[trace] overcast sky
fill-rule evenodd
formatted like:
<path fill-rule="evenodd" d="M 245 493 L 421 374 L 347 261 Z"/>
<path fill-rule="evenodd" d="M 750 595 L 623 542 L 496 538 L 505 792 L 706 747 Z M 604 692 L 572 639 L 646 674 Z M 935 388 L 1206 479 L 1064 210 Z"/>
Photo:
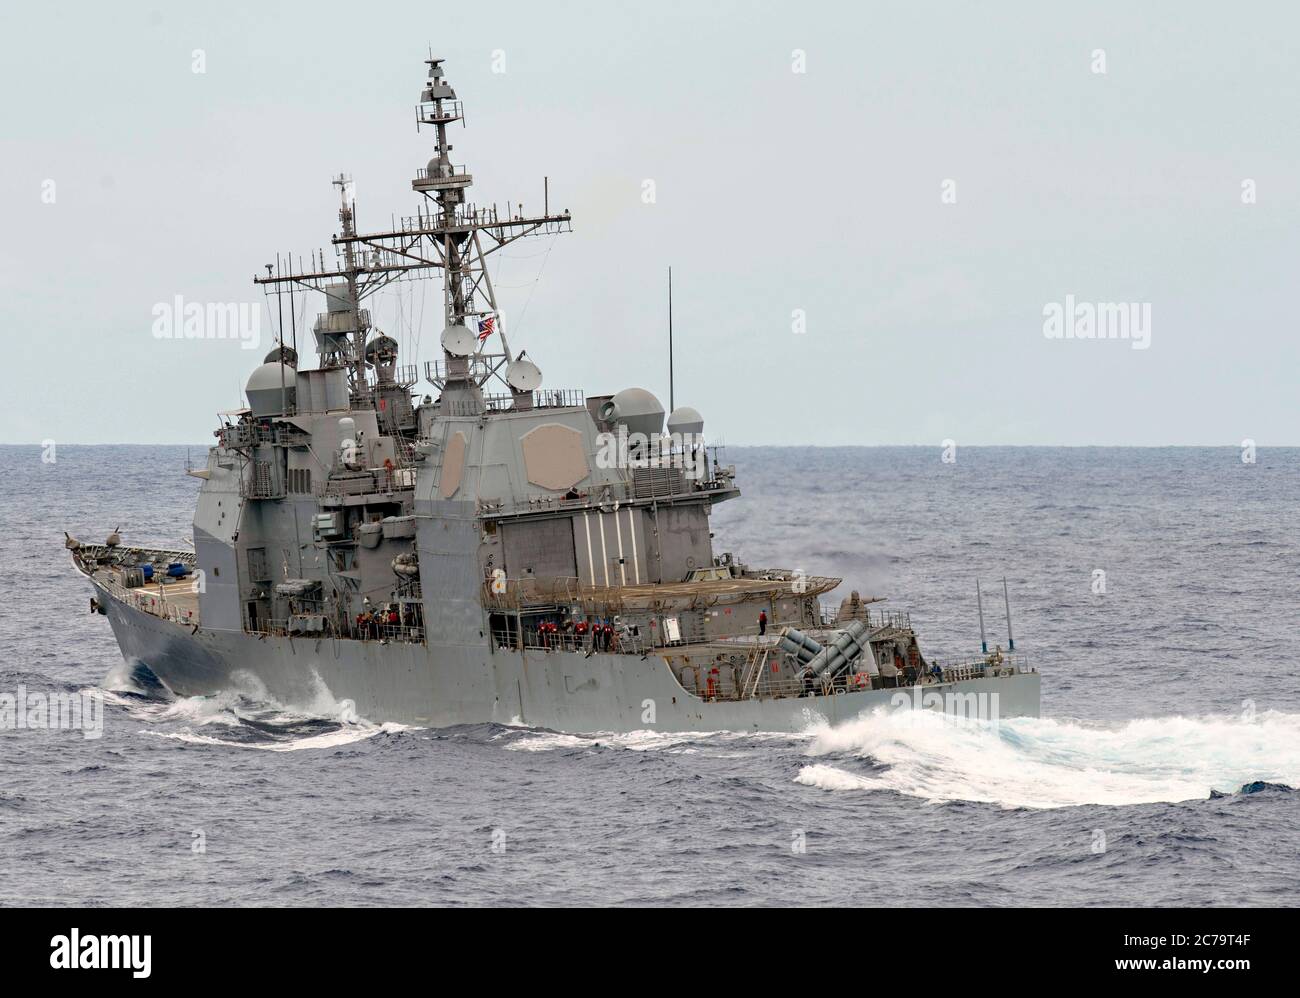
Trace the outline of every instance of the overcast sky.
<path fill-rule="evenodd" d="M 1300 258 L 1300 17 L 1294 4 L 790 3 L 313 3 L 136 4 L 9 2 L 0 36 L 3 325 L 9 360 L 0 443 L 203 442 L 264 352 L 229 342 L 156 339 L 154 306 L 175 301 L 263 303 L 250 277 L 279 251 L 308 254 L 337 232 L 335 172 L 353 175 L 362 230 L 416 209 L 410 180 L 431 155 L 432 132 L 416 133 L 413 116 L 430 45 L 466 106 L 468 129 L 455 129 L 453 158 L 475 174 L 474 199 L 540 208 L 545 174 L 553 207 L 573 210 L 574 233 L 518 242 L 494 271 L 514 349 L 526 348 L 551 385 L 601 394 L 638 384 L 667 399 L 665 268 L 674 266 L 677 400 L 702 410 L 708 434 L 732 444 L 1223 444 L 1298 445 L 1296 271 Z M 1044 314 L 1068 295 L 1081 304 L 1130 303 L 1150 307 L 1149 341 L 1048 338 Z M 439 283 L 401 287 L 372 306 L 380 326 L 431 360 L 441 325 Z"/>

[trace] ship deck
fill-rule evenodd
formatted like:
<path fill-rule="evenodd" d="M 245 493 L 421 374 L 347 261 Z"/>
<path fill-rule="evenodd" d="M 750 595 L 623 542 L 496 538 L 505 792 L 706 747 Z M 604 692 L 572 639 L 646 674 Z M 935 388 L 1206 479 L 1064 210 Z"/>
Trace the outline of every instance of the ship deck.
<path fill-rule="evenodd" d="M 172 580 L 164 575 L 167 565 L 177 562 L 193 567 L 194 557 L 192 552 L 154 549 L 109 547 L 101 545 L 84 545 L 73 552 L 74 561 L 81 572 L 119 601 L 154 616 L 186 625 L 199 625 L 200 619 L 197 582 L 193 576 Z M 127 586 L 127 573 L 143 564 L 154 565 L 154 578 L 142 585 Z"/>

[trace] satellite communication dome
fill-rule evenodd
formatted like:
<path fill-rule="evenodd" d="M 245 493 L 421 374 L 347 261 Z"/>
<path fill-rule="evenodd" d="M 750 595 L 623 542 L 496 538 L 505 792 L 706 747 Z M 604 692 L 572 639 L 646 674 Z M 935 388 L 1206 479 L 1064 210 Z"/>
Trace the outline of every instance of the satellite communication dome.
<path fill-rule="evenodd" d="M 651 392 L 640 388 L 628 388 L 616 394 L 600 408 L 600 417 L 607 422 L 626 426 L 629 433 L 639 433 L 649 437 L 656 437 L 662 432 L 665 412 L 661 403 Z"/>
<path fill-rule="evenodd" d="M 667 433 L 674 434 L 697 436 L 703 433 L 703 417 L 695 408 L 688 406 L 678 406 L 669 416 L 667 420 Z"/>
<path fill-rule="evenodd" d="M 524 359 L 517 359 L 508 366 L 505 380 L 514 392 L 530 392 L 536 390 L 542 384 L 542 373 L 539 367 L 531 361 Z"/>
<path fill-rule="evenodd" d="M 454 324 L 445 328 L 441 336 L 441 343 L 445 351 L 453 357 L 469 357 L 474 353 L 476 338 L 467 326 L 460 324 Z"/>
<path fill-rule="evenodd" d="M 252 372 L 246 384 L 245 391 L 249 406 L 255 416 L 283 415 L 286 402 L 292 406 L 296 394 L 296 371 L 287 364 L 283 365 L 278 362 L 269 362 L 261 365 Z"/>

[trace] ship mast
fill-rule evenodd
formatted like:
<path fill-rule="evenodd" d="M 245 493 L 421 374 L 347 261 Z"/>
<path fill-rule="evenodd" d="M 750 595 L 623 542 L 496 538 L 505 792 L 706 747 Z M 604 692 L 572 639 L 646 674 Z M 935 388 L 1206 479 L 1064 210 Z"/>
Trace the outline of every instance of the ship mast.
<path fill-rule="evenodd" d="M 358 302 L 358 273 L 353 242 L 343 244 L 344 268 L 348 293 L 347 299 L 354 319 L 352 371 L 352 379 L 355 386 L 365 386 L 365 342 L 369 326 L 368 315 L 364 316 Z M 341 173 L 331 182 L 340 189 L 340 205 L 339 218 L 342 232 L 345 237 L 351 237 L 356 235 L 353 206 L 348 197 L 352 180 Z"/>
<path fill-rule="evenodd" d="M 415 215 L 399 219 L 391 231 L 357 233 L 349 180 L 341 175 L 331 181 L 341 189 L 340 232 L 331 239 L 339 264 L 327 269 L 323 252 L 313 258 L 313 267 L 253 278 L 258 285 L 290 285 L 325 292 L 331 308 L 317 322 L 318 349 L 324 365 L 348 364 L 354 392 L 365 390 L 365 346 L 370 327 L 369 313 L 361 302 L 394 281 L 428 279 L 437 268 L 444 271 L 444 360 L 427 366 L 429 380 L 441 390 L 452 384 L 483 385 L 511 361 L 486 258 L 523 236 L 571 231 L 571 213 L 550 213 L 548 188 L 542 215 L 527 215 L 521 203 L 502 215 L 496 206 L 477 207 L 466 199 L 474 178 L 465 167 L 453 164 L 447 126 L 464 120 L 463 106 L 443 74 L 442 59 L 427 59 L 428 77 L 417 106 L 417 127 L 432 126 L 436 135 L 434 155 L 411 183 L 426 201 Z M 487 334 L 480 338 L 480 322 L 501 338 L 501 352 L 487 352 Z"/>
<path fill-rule="evenodd" d="M 462 106 L 450 84 L 445 82 L 440 58 L 425 61 L 429 67 L 429 78 L 417 109 L 417 125 L 433 125 L 436 131 L 435 156 L 412 183 L 413 188 L 436 202 L 440 221 L 441 247 L 447 270 L 444 292 L 445 325 L 465 324 L 467 301 L 472 301 L 473 287 L 467 285 L 469 270 L 464 252 L 466 241 L 465 233 L 459 231 L 457 212 L 465 202 L 465 191 L 472 183 L 472 177 L 463 166 L 459 170 L 451 163 L 447 129 L 452 122 L 463 121 Z"/>

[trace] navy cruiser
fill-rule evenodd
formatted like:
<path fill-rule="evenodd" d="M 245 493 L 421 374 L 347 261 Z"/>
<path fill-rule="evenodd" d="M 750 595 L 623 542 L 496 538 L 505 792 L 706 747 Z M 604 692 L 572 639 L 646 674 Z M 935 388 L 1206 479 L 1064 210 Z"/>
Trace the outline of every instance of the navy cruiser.
<path fill-rule="evenodd" d="M 544 385 L 540 366 L 508 344 L 487 261 L 520 238 L 570 231 L 571 213 L 498 206 L 471 202 L 472 174 L 451 161 L 447 130 L 464 116 L 439 59 L 431 59 L 416 119 L 435 136 L 434 155 L 411 182 L 421 205 L 386 231 L 358 233 L 348 181 L 339 176 L 341 204 L 333 259 L 269 267 L 254 282 L 288 299 L 291 319 L 300 294 L 324 303 L 311 328 L 316 364 L 301 364 L 295 333 L 285 335 L 246 382 L 247 407 L 224 414 L 203 469 L 190 551 L 131 547 L 115 532 L 102 544 L 66 542 L 128 661 L 144 665 L 179 697 L 250 688 L 288 704 L 319 702 L 322 692 L 369 720 L 433 726 L 499 721 L 574 732 L 800 730 L 820 720 L 836 722 L 878 706 L 930 707 L 991 718 L 1039 714 L 1039 674 L 999 649 L 972 662 L 941 664 L 923 656 L 908 616 L 855 593 L 836 604 L 822 602 L 842 581 L 790 569 L 753 567 L 713 547 L 709 524 L 713 505 L 739 497 L 735 472 L 704 439 L 701 413 L 685 405 L 667 411 L 651 391 L 635 387 L 600 396 Z M 441 356 L 423 367 L 399 362 L 397 341 L 375 328 L 366 301 L 392 282 L 438 279 L 444 284 Z"/>

